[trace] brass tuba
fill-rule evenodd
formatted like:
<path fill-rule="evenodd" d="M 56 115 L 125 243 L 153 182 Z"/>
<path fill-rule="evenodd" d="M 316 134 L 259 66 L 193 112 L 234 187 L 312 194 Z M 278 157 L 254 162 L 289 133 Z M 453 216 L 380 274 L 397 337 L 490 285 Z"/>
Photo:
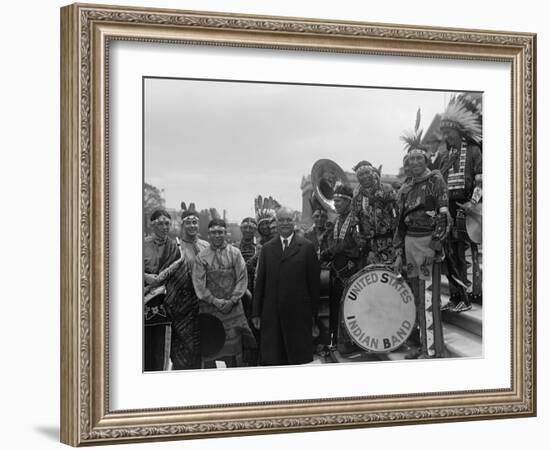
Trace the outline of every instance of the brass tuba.
<path fill-rule="evenodd" d="M 334 202 L 333 198 L 334 194 L 334 189 L 337 182 L 341 182 L 343 184 L 348 184 L 348 179 L 343 169 L 336 163 L 329 159 L 321 159 L 316 161 L 311 170 L 311 181 L 313 189 L 313 195 L 318 202 L 330 213 L 335 213 Z"/>

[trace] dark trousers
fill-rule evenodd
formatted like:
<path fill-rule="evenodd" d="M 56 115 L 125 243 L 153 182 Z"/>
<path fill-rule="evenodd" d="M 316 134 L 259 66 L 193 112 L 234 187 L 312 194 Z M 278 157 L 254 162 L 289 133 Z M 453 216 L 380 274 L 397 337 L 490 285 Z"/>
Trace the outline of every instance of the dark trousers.
<path fill-rule="evenodd" d="M 342 353 L 350 353 L 359 349 L 350 338 L 345 328 L 344 321 L 341 319 L 340 314 L 342 297 L 345 287 L 345 283 L 339 278 L 334 275 L 331 280 L 329 303 L 329 335 L 332 345 L 337 345 L 338 350 Z"/>
<path fill-rule="evenodd" d="M 464 283 L 467 284 L 467 266 L 465 252 L 466 254 L 467 244 L 464 240 L 456 239 L 449 239 L 447 259 L 447 276 L 449 281 L 451 298 L 456 301 L 463 301 L 467 303 L 469 302 L 465 288 L 455 281 L 455 277 L 459 279 Z"/>
<path fill-rule="evenodd" d="M 256 342 L 253 346 L 243 341 L 243 361 L 244 365 L 250 367 L 254 366 L 258 366 L 260 362 L 260 351 L 259 351 L 261 343 L 260 340 L 260 330 L 255 328 L 252 322 L 252 299 L 245 295 L 241 299 L 243 305 L 243 309 L 250 329 Z"/>
<path fill-rule="evenodd" d="M 467 272 L 466 251 L 468 246 L 466 230 L 456 221 L 458 207 L 454 201 L 449 203 L 451 215 L 453 219 L 453 228 L 449 236 L 446 247 L 446 265 L 447 277 L 449 281 L 451 300 L 458 302 L 463 301 L 469 305 L 469 300 L 465 288 L 454 280 L 459 279 L 463 284 L 468 284 Z"/>
<path fill-rule="evenodd" d="M 334 345 L 337 341 L 339 332 L 340 301 L 343 293 L 344 287 L 343 282 L 339 279 L 335 277 L 331 277 L 331 282 L 329 300 L 329 333 L 332 338 L 332 342 Z"/>
<path fill-rule="evenodd" d="M 165 353 L 166 325 L 162 324 L 160 325 L 144 326 L 144 371 L 160 371 L 164 369 Z"/>

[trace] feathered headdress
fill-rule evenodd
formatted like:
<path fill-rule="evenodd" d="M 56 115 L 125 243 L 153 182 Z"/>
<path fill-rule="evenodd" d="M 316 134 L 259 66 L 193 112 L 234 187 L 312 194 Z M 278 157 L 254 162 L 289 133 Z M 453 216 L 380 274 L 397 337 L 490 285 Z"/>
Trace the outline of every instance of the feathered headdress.
<path fill-rule="evenodd" d="M 462 94 L 452 98 L 441 118 L 440 128 L 448 127 L 459 130 L 463 136 L 467 137 L 476 142 L 479 143 L 482 137 L 481 114 L 481 99 L 476 99 L 475 103 L 472 96 Z"/>
<path fill-rule="evenodd" d="M 182 201 L 181 204 L 181 211 L 182 209 L 181 216 L 182 220 L 190 216 L 197 216 L 198 218 L 198 212 L 196 209 L 195 203 L 190 202 L 192 203 L 189 204 L 189 208 L 187 208 L 186 203 Z"/>
<path fill-rule="evenodd" d="M 272 220 L 275 218 L 277 210 L 282 207 L 272 196 L 264 198 L 259 194 L 258 197 L 254 199 L 254 204 L 256 216 L 259 225 L 263 221 L 268 220 Z"/>
<path fill-rule="evenodd" d="M 405 130 L 401 136 L 400 135 L 400 140 L 404 142 L 404 149 L 408 152 L 416 149 L 425 151 L 426 150 L 425 146 L 421 144 L 423 131 L 422 129 L 419 129 L 420 125 L 421 117 L 421 110 L 422 109 L 418 108 L 416 118 L 414 130 Z"/>

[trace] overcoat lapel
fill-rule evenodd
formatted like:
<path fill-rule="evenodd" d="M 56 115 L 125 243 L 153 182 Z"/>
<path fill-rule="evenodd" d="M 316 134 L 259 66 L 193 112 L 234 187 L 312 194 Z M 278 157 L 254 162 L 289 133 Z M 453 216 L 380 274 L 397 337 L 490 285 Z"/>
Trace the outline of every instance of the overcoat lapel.
<path fill-rule="evenodd" d="M 291 257 L 298 252 L 301 244 L 298 241 L 296 236 L 294 236 L 290 243 L 289 247 L 287 249 L 282 255 L 282 261 L 283 261 Z"/>
<path fill-rule="evenodd" d="M 282 257 L 283 253 L 281 243 L 279 236 L 278 234 L 273 240 L 273 253 L 275 260 L 277 264 L 281 262 Z"/>

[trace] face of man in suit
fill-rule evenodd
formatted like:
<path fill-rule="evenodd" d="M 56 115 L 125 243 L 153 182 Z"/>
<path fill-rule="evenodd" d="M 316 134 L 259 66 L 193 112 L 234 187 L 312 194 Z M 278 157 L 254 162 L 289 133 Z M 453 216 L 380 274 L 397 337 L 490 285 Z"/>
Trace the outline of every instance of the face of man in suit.
<path fill-rule="evenodd" d="M 286 208 L 281 208 L 277 215 L 277 225 L 279 234 L 284 238 L 288 237 L 294 232 L 295 224 L 295 216 L 293 212 Z"/>

